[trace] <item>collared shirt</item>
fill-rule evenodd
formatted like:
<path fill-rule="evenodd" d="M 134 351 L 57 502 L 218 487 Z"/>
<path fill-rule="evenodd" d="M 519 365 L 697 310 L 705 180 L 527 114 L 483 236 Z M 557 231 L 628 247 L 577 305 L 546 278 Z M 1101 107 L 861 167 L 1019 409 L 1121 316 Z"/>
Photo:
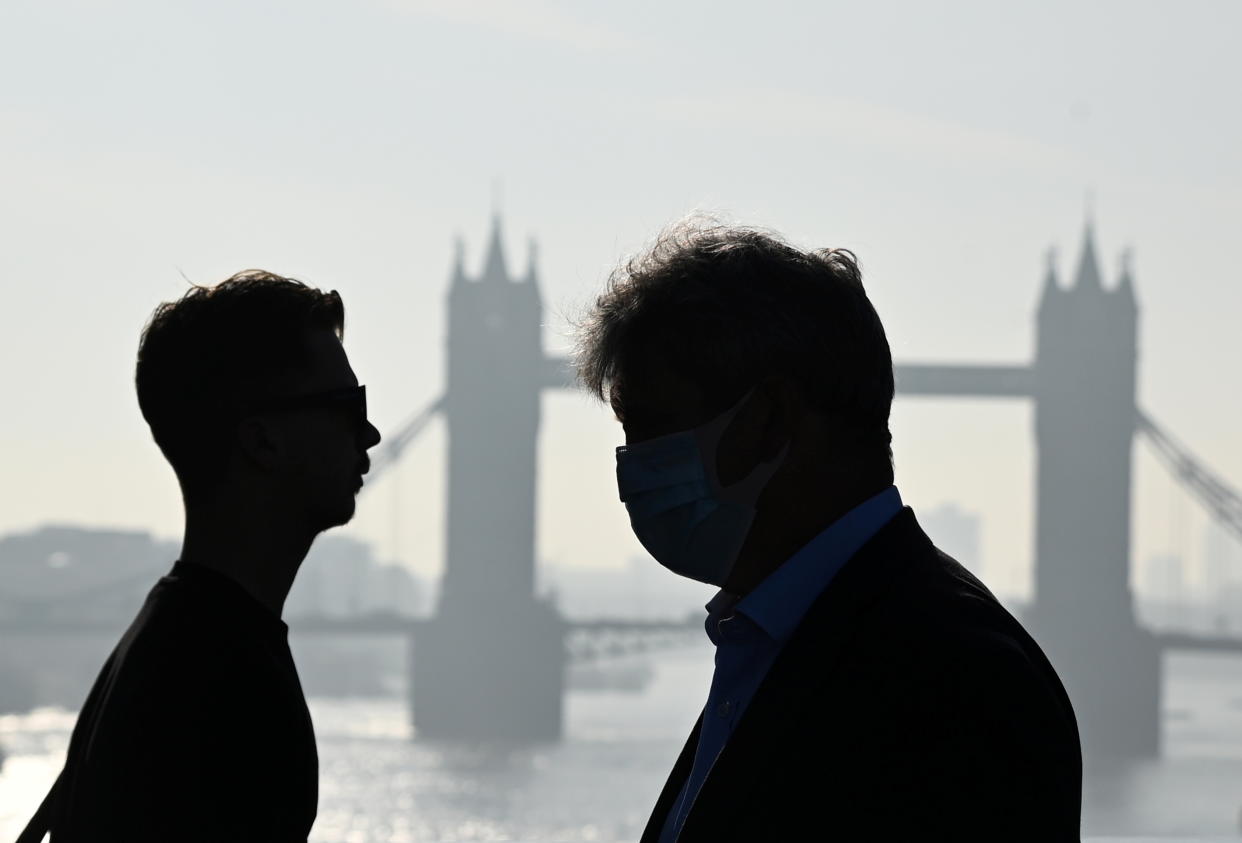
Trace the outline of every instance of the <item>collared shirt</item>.
<path fill-rule="evenodd" d="M 694 801 L 714 763 L 780 651 L 801 622 L 807 611 L 847 561 L 902 509 L 902 501 L 896 488 L 892 486 L 846 513 L 799 550 L 743 598 L 721 591 L 707 604 L 706 633 L 716 647 L 715 668 L 691 773 L 667 818 L 660 839 L 662 843 L 675 842 Z"/>

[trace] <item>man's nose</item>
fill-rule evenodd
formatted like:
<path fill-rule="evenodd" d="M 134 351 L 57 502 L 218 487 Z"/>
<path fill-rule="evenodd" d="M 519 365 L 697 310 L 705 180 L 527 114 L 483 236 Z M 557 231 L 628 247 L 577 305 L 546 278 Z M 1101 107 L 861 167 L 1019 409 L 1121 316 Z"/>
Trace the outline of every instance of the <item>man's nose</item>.
<path fill-rule="evenodd" d="M 378 429 L 368 419 L 364 425 L 364 447 L 367 449 L 374 447 L 382 441 L 382 437 Z"/>

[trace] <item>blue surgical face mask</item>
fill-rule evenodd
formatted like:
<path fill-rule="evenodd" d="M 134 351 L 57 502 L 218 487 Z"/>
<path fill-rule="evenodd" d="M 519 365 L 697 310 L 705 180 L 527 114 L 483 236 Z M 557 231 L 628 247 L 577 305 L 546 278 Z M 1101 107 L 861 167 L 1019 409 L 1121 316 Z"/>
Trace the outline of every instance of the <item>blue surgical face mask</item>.
<path fill-rule="evenodd" d="M 788 444 L 771 460 L 759 463 L 747 477 L 724 488 L 716 473 L 717 452 L 723 433 L 753 393 L 753 388 L 735 405 L 700 427 L 616 448 L 618 489 L 630 516 L 632 529 L 645 548 L 656 560 L 676 574 L 718 586 L 724 586 L 748 534 L 755 515 L 755 502 L 788 453 Z"/>

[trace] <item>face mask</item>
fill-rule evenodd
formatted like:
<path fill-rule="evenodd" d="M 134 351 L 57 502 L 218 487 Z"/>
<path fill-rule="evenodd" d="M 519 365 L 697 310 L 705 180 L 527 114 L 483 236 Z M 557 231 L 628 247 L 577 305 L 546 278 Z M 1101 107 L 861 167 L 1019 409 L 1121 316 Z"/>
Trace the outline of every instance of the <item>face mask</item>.
<path fill-rule="evenodd" d="M 717 586 L 724 586 L 754 520 L 756 500 L 787 455 L 788 444 L 771 460 L 759 463 L 747 477 L 727 487 L 721 486 L 716 471 L 717 449 L 724 432 L 750 396 L 753 389 L 731 408 L 699 427 L 616 449 L 618 488 L 637 538 L 655 559 L 674 573 Z"/>

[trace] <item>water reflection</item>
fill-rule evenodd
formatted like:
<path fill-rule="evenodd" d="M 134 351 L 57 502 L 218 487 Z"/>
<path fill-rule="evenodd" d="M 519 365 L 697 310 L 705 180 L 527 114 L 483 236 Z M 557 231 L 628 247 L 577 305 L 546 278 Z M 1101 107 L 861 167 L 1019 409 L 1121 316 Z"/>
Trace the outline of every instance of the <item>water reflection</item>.
<path fill-rule="evenodd" d="M 568 738 L 561 744 L 535 747 L 451 746 L 413 740 L 406 704 L 400 697 L 310 700 L 322 758 L 320 806 L 312 841 L 537 841 L 632 841 L 638 838 L 651 806 L 710 680 L 711 649 L 697 647 L 663 655 L 654 662 L 655 678 L 645 694 L 575 693 L 567 699 Z M 1167 837 L 1175 839 L 1239 839 L 1238 813 L 1242 794 L 1242 661 L 1200 656 L 1174 656 L 1168 661 L 1164 733 L 1166 757 L 1159 761 L 1121 764 L 1088 759 L 1084 781 L 1084 837 Z M 0 772 L 0 839 L 13 839 L 59 769 L 76 714 L 42 708 L 28 714 L 0 716 L 0 741 L 10 756 Z"/>

